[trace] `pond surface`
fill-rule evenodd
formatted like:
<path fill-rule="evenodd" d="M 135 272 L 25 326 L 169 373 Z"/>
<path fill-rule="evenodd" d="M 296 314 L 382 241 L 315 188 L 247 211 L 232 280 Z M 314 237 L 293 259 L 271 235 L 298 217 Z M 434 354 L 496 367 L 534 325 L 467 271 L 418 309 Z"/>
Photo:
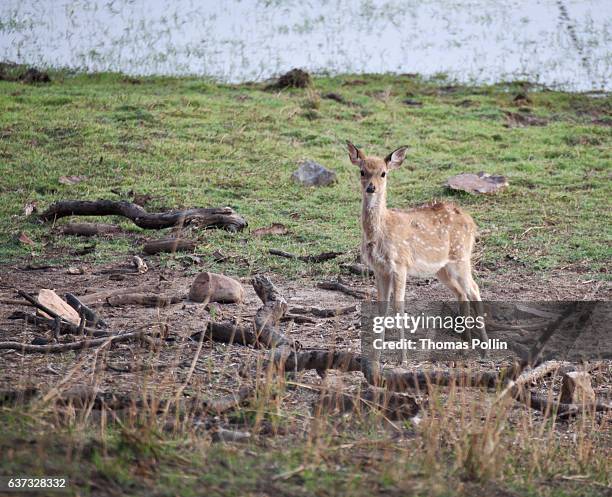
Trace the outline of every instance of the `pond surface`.
<path fill-rule="evenodd" d="M 119 71 L 135 75 L 162 74 L 174 75 L 191 74 L 205 75 L 229 82 L 266 79 L 297 66 L 317 73 L 419 73 L 429 77 L 444 72 L 452 79 L 464 82 L 492 82 L 521 79 L 570 90 L 612 90 L 612 0 L 470 1 L 437 0 L 225 0 L 219 1 L 165 0 L 0 0 L 0 59 L 36 65 L 75 68 L 93 71 Z"/>

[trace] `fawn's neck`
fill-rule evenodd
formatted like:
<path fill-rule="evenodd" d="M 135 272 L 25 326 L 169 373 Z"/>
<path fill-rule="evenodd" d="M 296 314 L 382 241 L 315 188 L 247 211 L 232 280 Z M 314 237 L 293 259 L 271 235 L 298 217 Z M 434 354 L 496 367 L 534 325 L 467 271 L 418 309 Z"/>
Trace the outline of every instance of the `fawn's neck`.
<path fill-rule="evenodd" d="M 373 240 L 382 233 L 382 226 L 387 209 L 386 206 L 386 192 L 382 192 L 375 196 L 373 195 L 363 194 L 362 203 L 362 211 L 361 220 L 363 233 L 363 237 L 367 240 Z"/>

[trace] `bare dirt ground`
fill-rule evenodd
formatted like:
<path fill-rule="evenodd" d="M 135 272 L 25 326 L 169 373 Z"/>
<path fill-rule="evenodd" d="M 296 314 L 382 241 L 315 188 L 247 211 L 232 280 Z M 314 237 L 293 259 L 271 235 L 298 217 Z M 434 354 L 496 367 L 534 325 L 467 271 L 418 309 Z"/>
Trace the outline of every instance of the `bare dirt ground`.
<path fill-rule="evenodd" d="M 413 394 L 415 404 L 432 408 L 437 414 L 406 423 L 380 418 L 372 431 L 368 416 L 348 415 L 322 407 L 323 395 L 335 392 L 358 399 L 368 387 L 361 372 L 346 373 L 330 370 L 322 378 L 314 370 L 288 375 L 282 388 L 273 382 L 262 385 L 262 363 L 269 351 L 207 341 L 200 343 L 191 336 L 204 330 L 213 313 L 215 320 L 233 320 L 248 326 L 261 304 L 248 278 L 242 279 L 246 301 L 239 305 L 210 305 L 183 302 L 159 308 L 128 306 L 113 307 L 105 303 L 95 307 L 113 331 L 125 331 L 144 326 L 153 334 L 160 329 L 166 338 L 153 344 L 139 339 L 82 351 L 47 354 L 25 354 L 16 350 L 0 350 L 0 392 L 37 389 L 43 402 L 55 394 L 81 389 L 134 400 L 130 408 L 88 411 L 69 404 L 53 412 L 59 424 L 85 416 L 103 426 L 107 415 L 113 419 L 142 419 L 171 433 L 201 433 L 214 443 L 218 433 L 245 434 L 265 451 L 281 451 L 309 440 L 335 439 L 348 441 L 336 456 L 359 466 L 389 458 L 385 449 L 394 443 L 400 452 L 415 450 L 421 436 L 417 423 L 430 427 L 421 431 L 449 440 L 462 432 L 465 413 L 484 423 L 495 406 L 496 393 L 473 388 Z M 0 270 L 0 340 L 31 343 L 34 338 L 53 339 L 53 333 L 8 317 L 16 310 L 32 310 L 6 301 L 15 299 L 16 287 L 35 295 L 40 288 L 54 289 L 61 297 L 68 291 L 80 297 L 107 290 L 127 289 L 164 294 L 186 294 L 195 276 L 160 267 L 157 258 L 148 259 L 149 271 L 140 275 L 126 275 L 119 281 L 102 272 L 122 263 L 104 266 L 82 265 L 84 275 L 69 275 L 65 267 L 31 270 L 25 263 Z M 483 269 L 478 274 L 485 300 L 548 300 L 611 299 L 612 293 L 609 284 L 586 280 L 581 272 L 560 271 L 543 276 L 521 270 L 501 274 Z M 305 347 L 360 351 L 360 305 L 353 313 L 326 319 L 312 317 L 313 323 L 282 322 L 279 330 Z M 171 414 L 162 417 L 154 401 L 180 399 L 206 400 L 232 397 L 241 387 L 259 385 L 257 397 L 246 409 L 234 410 L 218 416 L 194 413 L 180 419 Z M 316 279 L 288 280 L 274 274 L 268 275 L 291 307 L 314 306 L 331 309 L 360 303 L 357 299 L 338 292 L 318 289 Z M 548 414 L 526 408 L 521 402 L 512 402 L 506 418 L 517 431 L 509 430 L 507 447 L 524 444 L 531 436 L 526 419 L 535 426 L 545 425 Z M 451 295 L 437 280 L 408 280 L 407 299 L 447 300 Z M 555 443 L 571 446 L 577 434 L 592 429 L 578 418 L 554 425 Z M 609 399 L 609 380 L 612 373 L 609 364 L 591 372 L 594 392 L 602 400 Z M 514 495 L 489 482 L 485 490 L 467 482 L 464 495 Z M 97 495 L 115 495 L 106 478 L 82 477 Z M 539 393 L 552 392 L 556 399 L 562 387 L 559 376 L 544 379 L 537 387 Z M 372 279 L 346 276 L 345 283 L 356 288 L 373 291 Z M 470 364 L 472 371 L 499 370 L 500 364 L 483 358 Z M 453 362 L 411 364 L 407 367 L 453 371 Z M 592 433 L 608 445 L 610 433 L 596 426 L 607 423 L 598 412 Z M 279 494 L 271 480 L 260 495 Z M 292 478 L 292 471 L 286 474 L 273 464 L 276 478 Z M 76 340 L 71 335 L 61 335 L 60 341 Z M 139 401 L 154 407 L 144 412 Z M 576 483 L 562 481 L 563 489 Z M 353 442 L 347 432 L 358 438 Z"/>
<path fill-rule="evenodd" d="M 149 344 L 137 342 L 113 345 L 104 355 L 105 370 L 97 387 L 108 391 L 138 394 L 145 378 L 149 384 L 171 393 L 189 369 L 197 343 L 188 337 L 204 329 L 211 316 L 205 305 L 182 302 L 160 308 L 133 306 L 112 307 L 107 304 L 95 307 L 113 330 L 127 331 L 146 324 L 152 330 L 159 326 L 168 330 L 168 340 L 156 351 Z M 151 269 L 143 275 L 127 275 L 117 282 L 101 271 L 118 266 L 83 266 L 84 275 L 68 275 L 65 268 L 57 267 L 37 270 L 25 269 L 23 265 L 0 269 L 0 299 L 15 299 L 15 287 L 34 294 L 41 288 L 52 288 L 62 297 L 67 291 L 81 297 L 98 292 L 123 288 L 162 294 L 185 294 L 194 278 L 183 273 L 157 267 L 155 261 L 148 261 Z M 515 301 L 520 294 L 521 301 L 538 300 L 609 300 L 612 296 L 610 284 L 586 280 L 579 272 L 559 271 L 545 276 L 520 270 L 501 274 L 484 270 L 479 275 L 484 300 Z M 82 353 L 40 354 L 22 354 L 16 350 L 0 352 L 0 384 L 4 386 L 36 386 L 44 390 L 52 386 L 76 367 L 73 380 L 91 384 L 92 361 L 98 352 L 94 349 Z M 306 347 L 325 347 L 359 351 L 359 306 L 355 313 L 326 319 L 311 317 L 313 322 L 297 323 L 290 321 L 283 323 L 283 332 Z M 237 371 L 245 362 L 252 361 L 254 350 L 241 346 L 207 343 L 197 366 L 204 375 L 196 388 L 203 388 L 207 396 L 215 396 L 234 389 L 238 383 Z M 294 306 L 314 306 L 331 309 L 358 303 L 357 299 L 339 292 L 320 289 L 311 280 L 287 281 L 276 275 L 270 277 L 289 303 L 289 313 Z M 8 317 L 16 310 L 31 310 L 24 306 L 2 303 L 0 307 L 0 341 L 16 341 L 30 344 L 35 337 L 51 338 L 53 333 Z M 247 279 L 241 280 L 246 290 L 245 303 L 238 305 L 214 305 L 214 319 L 250 323 L 261 303 Z M 436 280 L 408 279 L 407 299 L 445 300 L 450 297 L 447 289 Z M 345 276 L 346 284 L 372 292 L 372 279 Z M 63 335 L 59 340 L 72 341 L 73 336 Z M 314 373 L 303 373 L 307 376 L 317 377 Z M 75 354 L 82 360 L 75 362 Z M 327 381 L 335 381 L 330 374 Z"/>

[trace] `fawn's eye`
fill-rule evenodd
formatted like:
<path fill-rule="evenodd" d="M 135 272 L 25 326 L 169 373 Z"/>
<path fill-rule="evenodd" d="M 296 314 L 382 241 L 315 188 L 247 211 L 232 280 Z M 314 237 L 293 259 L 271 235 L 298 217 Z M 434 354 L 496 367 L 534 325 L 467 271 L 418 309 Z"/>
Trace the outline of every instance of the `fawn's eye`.
<path fill-rule="evenodd" d="M 385 177 L 386 176 L 386 172 L 382 172 L 381 177 Z"/>
<path fill-rule="evenodd" d="M 362 177 L 365 176 L 365 173 L 362 169 L 360 172 Z"/>

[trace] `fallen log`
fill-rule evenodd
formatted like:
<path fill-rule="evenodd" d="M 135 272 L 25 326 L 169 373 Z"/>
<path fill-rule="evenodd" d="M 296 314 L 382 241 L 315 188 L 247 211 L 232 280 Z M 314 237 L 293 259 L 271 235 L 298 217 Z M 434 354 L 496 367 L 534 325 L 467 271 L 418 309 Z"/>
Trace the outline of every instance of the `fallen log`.
<path fill-rule="evenodd" d="M 68 216 L 109 216 L 113 215 L 126 217 L 132 221 L 138 226 L 145 229 L 159 229 L 190 224 L 195 221 L 201 226 L 209 228 L 222 228 L 234 232 L 240 231 L 247 226 L 247 222 L 230 207 L 218 208 L 197 208 L 157 213 L 150 213 L 137 204 L 125 201 L 100 200 L 94 201 L 64 200 L 56 202 L 40 215 L 41 221 L 51 221 Z"/>
<path fill-rule="evenodd" d="M 66 235 L 90 237 L 93 236 L 119 233 L 122 231 L 120 227 L 112 224 L 98 223 L 69 223 L 61 227 L 61 232 Z"/>
<path fill-rule="evenodd" d="M 258 348 L 262 347 L 286 350 L 293 350 L 300 347 L 299 343 L 288 339 L 275 328 L 287 310 L 287 303 L 278 290 L 266 276 L 258 275 L 253 278 L 252 285 L 263 304 L 257 312 L 254 321 L 253 328 L 245 326 L 240 327 L 230 322 L 209 322 L 205 331 L 207 337 L 215 341 L 233 344 L 250 345 Z M 192 339 L 199 339 L 201 331 L 191 336 Z"/>
<path fill-rule="evenodd" d="M 514 398 L 528 407 L 541 412 L 546 416 L 553 415 L 558 419 L 566 419 L 577 415 L 584 412 L 600 412 L 607 413 L 612 412 L 612 404 L 596 401 L 579 404 L 571 403 L 565 403 L 555 400 L 547 395 L 544 395 L 533 392 L 524 392 Z"/>
<path fill-rule="evenodd" d="M 198 244 L 192 240 L 177 238 L 165 238 L 167 239 L 151 240 L 144 244 L 143 251 L 147 254 L 151 255 L 159 253 L 172 253 L 184 251 L 193 252 Z"/>
<path fill-rule="evenodd" d="M 106 299 L 106 302 L 113 307 L 118 307 L 126 305 L 139 305 L 147 307 L 163 307 L 183 301 L 185 297 L 184 295 L 165 295 L 141 293 L 129 293 L 110 296 Z"/>
<path fill-rule="evenodd" d="M 252 346 L 256 348 L 273 348 L 298 346 L 272 327 L 267 327 L 264 333 L 258 335 L 252 326 L 239 326 L 234 323 L 227 321 L 222 322 L 209 322 L 205 331 L 205 337 L 217 342 L 248 346 Z M 199 340 L 201 331 L 191 335 L 191 340 Z"/>
<path fill-rule="evenodd" d="M 524 362 L 516 366 L 514 378 L 508 378 L 504 389 L 496 396 L 495 403 L 499 402 L 507 397 L 517 398 L 522 392 L 525 386 L 535 382 L 547 375 L 558 370 L 562 365 L 562 363 L 555 361 L 548 361 L 532 369 L 525 370 L 528 365 Z"/>
<path fill-rule="evenodd" d="M 89 307 L 93 307 L 106 304 L 109 297 L 133 293 L 144 293 L 151 290 L 150 287 L 146 287 L 137 287 L 121 288 L 109 290 L 102 290 L 80 296 L 79 300 Z"/>
<path fill-rule="evenodd" d="M 262 345 L 258 341 L 256 335 L 253 330 L 245 326 L 239 326 L 234 323 L 228 321 L 220 322 L 212 322 L 208 322 L 205 332 L 205 337 L 214 341 L 222 343 L 258 347 Z M 193 340 L 199 341 L 202 332 L 197 332 L 189 337 Z"/>
<path fill-rule="evenodd" d="M 300 256 L 281 250 L 272 248 L 268 250 L 270 254 L 286 258 L 299 260 L 305 262 L 315 262 L 313 263 L 321 262 L 333 259 L 337 257 L 343 253 L 337 252 L 325 252 L 315 255 Z"/>
<path fill-rule="evenodd" d="M 455 371 L 451 372 L 443 371 L 414 371 L 402 369 L 396 369 L 381 371 L 369 358 L 355 352 L 323 349 L 314 349 L 288 353 L 282 350 L 274 352 L 268 360 L 283 372 L 295 372 L 313 369 L 321 376 L 325 376 L 325 370 L 332 369 L 347 372 L 359 371 L 363 374 L 367 382 L 376 387 L 382 387 L 395 392 L 401 392 L 426 389 L 432 386 L 448 386 L 452 384 L 462 386 L 496 388 L 504 379 L 503 374 L 488 372 L 473 373 L 466 371 Z"/>
<path fill-rule="evenodd" d="M 378 369 L 373 367 L 368 358 L 354 353 L 342 351 L 318 350 L 301 351 L 285 354 L 280 350 L 271 354 L 271 360 L 279 370 L 287 372 L 314 369 L 322 376 L 327 369 L 334 369 L 344 372 L 361 371 L 370 385 L 382 387 L 391 392 L 398 392 L 428 390 L 434 386 L 485 387 L 491 389 L 504 385 L 516 370 L 513 366 L 498 373 L 490 372 L 473 373 L 464 371 L 454 372 L 435 371 L 429 372 L 422 371 L 392 370 L 379 373 Z M 597 401 L 581 405 L 556 402 L 549 398 L 532 392 L 528 393 L 521 387 L 537 380 L 559 368 L 561 363 L 552 360 L 551 364 L 546 363 L 535 369 L 522 374 L 503 391 L 497 398 L 499 400 L 508 396 L 544 413 L 555 413 L 558 418 L 568 417 L 589 409 L 599 412 L 612 412 L 612 405 Z"/>

